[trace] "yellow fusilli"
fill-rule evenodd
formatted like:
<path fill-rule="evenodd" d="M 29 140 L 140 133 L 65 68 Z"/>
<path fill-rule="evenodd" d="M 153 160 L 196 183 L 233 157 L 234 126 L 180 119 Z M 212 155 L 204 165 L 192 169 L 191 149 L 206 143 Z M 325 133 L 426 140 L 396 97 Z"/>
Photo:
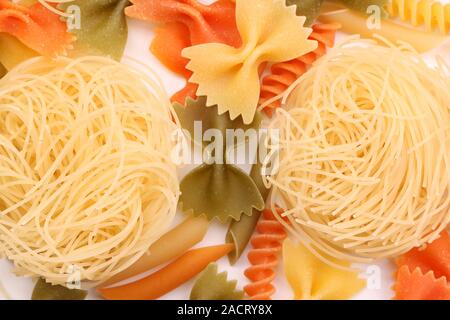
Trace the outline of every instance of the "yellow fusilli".
<path fill-rule="evenodd" d="M 388 8 L 389 12 L 392 17 L 398 17 L 402 20 L 411 22 L 412 25 L 417 26 L 424 25 L 430 31 L 438 28 L 443 34 L 447 34 L 450 28 L 450 4 L 444 4 L 438 1 L 432 0 L 392 0 Z"/>

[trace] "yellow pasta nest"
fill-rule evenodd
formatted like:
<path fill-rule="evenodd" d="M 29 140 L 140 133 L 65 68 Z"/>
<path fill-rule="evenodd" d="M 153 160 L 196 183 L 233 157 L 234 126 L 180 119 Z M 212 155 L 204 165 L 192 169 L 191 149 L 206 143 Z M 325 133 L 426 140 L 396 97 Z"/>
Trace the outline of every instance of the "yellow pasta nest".
<path fill-rule="evenodd" d="M 152 243 L 167 230 L 175 214 L 179 191 L 176 168 L 169 157 L 172 150 L 171 135 L 176 128 L 170 102 L 156 77 L 106 58 L 96 57 L 85 57 L 74 60 L 67 58 L 48 59 L 40 57 L 28 60 L 11 71 L 0 82 L 0 254 L 13 262 L 19 275 L 44 277 L 49 283 L 65 284 L 82 280 L 102 281 L 127 268 L 143 255 Z"/>
<path fill-rule="evenodd" d="M 364 262 L 376 258 L 395 256 L 434 240 L 450 221 L 450 156 L 449 67 L 440 61 L 436 68 L 429 67 L 418 54 L 407 46 L 379 45 L 373 40 L 348 40 L 335 48 L 289 89 L 284 98 L 287 111 L 280 110 L 271 127 L 280 129 L 280 144 L 280 156 L 279 171 L 266 179 L 274 186 L 272 201 L 284 200 L 289 224 L 280 219 L 291 232 L 317 254 L 358 262 Z"/>

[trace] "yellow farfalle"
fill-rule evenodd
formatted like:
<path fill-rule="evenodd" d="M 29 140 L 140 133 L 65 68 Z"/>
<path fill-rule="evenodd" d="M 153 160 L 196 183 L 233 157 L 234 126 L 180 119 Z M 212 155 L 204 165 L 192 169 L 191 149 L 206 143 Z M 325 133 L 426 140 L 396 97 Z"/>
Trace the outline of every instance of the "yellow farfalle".
<path fill-rule="evenodd" d="M 243 44 L 239 49 L 223 44 L 211 43 L 194 46 L 183 50 L 183 56 L 191 60 L 186 67 L 194 73 L 189 81 L 199 85 L 197 95 L 204 95 L 208 97 L 208 105 L 218 105 L 219 114 L 229 111 L 232 120 L 241 115 L 245 124 L 251 123 L 256 111 L 260 93 L 259 68 L 263 62 L 279 62 L 291 60 L 316 49 L 317 41 L 307 39 L 313 29 L 304 27 L 305 17 L 297 17 L 295 6 L 287 7 L 284 0 L 236 0 L 236 22 Z"/>
<path fill-rule="evenodd" d="M 366 281 L 362 279 L 358 278 L 358 272 L 354 271 L 348 271 L 344 269 L 339 269 L 325 263 L 320 260 L 303 245 L 293 243 L 290 239 L 286 239 L 283 244 L 283 252 L 284 268 L 287 279 L 294 292 L 295 299 L 300 300 L 343 300 L 348 299 L 361 290 L 366 287 Z M 349 263 L 337 260 L 330 257 L 330 261 L 347 268 L 351 265 Z"/>

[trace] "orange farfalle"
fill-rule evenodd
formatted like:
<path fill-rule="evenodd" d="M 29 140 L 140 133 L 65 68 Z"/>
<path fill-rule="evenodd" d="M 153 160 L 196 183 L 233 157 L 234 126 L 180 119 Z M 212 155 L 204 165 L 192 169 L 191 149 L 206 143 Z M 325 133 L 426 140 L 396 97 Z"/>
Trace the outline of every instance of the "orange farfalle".
<path fill-rule="evenodd" d="M 163 23 L 178 22 L 185 26 L 189 31 L 189 37 L 191 45 L 213 42 L 224 43 L 236 46 L 240 46 L 241 42 L 239 34 L 237 30 L 235 19 L 235 4 L 229 0 L 219 0 L 210 5 L 206 5 L 202 4 L 196 0 L 131 0 L 133 5 L 125 9 L 126 16 L 155 23 Z"/>
<path fill-rule="evenodd" d="M 447 281 L 450 281 L 450 237 L 446 231 L 441 233 L 440 238 L 427 245 L 425 249 L 416 248 L 411 250 L 396 260 L 398 268 L 405 265 L 408 266 L 410 270 L 414 270 L 418 267 L 425 274 L 431 271 L 439 278 L 442 277 L 446 277 Z"/>
<path fill-rule="evenodd" d="M 396 294 L 394 299 L 403 300 L 450 300 L 450 237 L 446 231 L 443 231 L 438 239 L 429 244 L 424 248 L 416 248 L 411 250 L 396 260 L 396 263 L 399 268 L 396 275 L 396 281 L 394 288 Z"/>
<path fill-rule="evenodd" d="M 397 271 L 397 280 L 394 286 L 395 296 L 395 300 L 450 300 L 450 286 L 445 277 L 436 278 L 432 271 L 423 274 L 420 268 L 416 268 L 412 273 L 408 266 L 404 265 Z"/>
<path fill-rule="evenodd" d="M 74 40 L 67 30 L 66 23 L 63 22 L 58 15 L 52 12 L 38 3 L 28 7 L 5 0 L 0 0 L 0 32 L 7 33 L 15 37 L 28 47 L 43 55 L 50 56 L 57 54 L 64 54 L 66 50 L 70 47 L 70 43 Z"/>
<path fill-rule="evenodd" d="M 160 61 L 164 65 L 173 72 L 182 76 L 187 79 L 189 79 L 192 73 L 188 70 L 185 67 L 189 60 L 181 56 L 181 52 L 184 48 L 189 47 L 191 43 L 189 39 L 189 31 L 183 24 L 175 22 L 176 23 L 169 23 L 163 26 L 156 28 L 154 38 L 151 45 L 151 51 Z"/>
<path fill-rule="evenodd" d="M 242 42 L 235 22 L 235 3 L 230 0 L 219 0 L 210 5 L 204 5 L 195 0 L 131 0 L 133 5 L 125 9 L 126 16 L 155 23 L 163 24 L 156 31 L 151 47 L 152 52 L 167 68 L 188 80 L 192 73 L 185 68 L 188 60 L 181 56 L 181 52 L 184 48 L 204 43 L 224 43 L 238 48 Z M 187 82 L 187 86 L 173 96 L 172 100 L 184 104 L 186 97 L 196 98 L 197 86 Z"/>
<path fill-rule="evenodd" d="M 334 44 L 336 32 L 341 26 L 338 24 L 321 24 L 319 23 L 312 26 L 313 31 L 309 37 L 310 40 L 318 40 L 318 45 L 317 49 L 296 59 L 286 62 L 274 64 L 271 68 L 270 74 L 263 79 L 261 89 L 259 104 L 261 105 L 270 100 L 280 95 L 302 75 L 304 74 L 313 63 L 315 61 L 327 53 L 327 47 L 332 47 Z M 279 99 L 272 102 L 265 107 L 264 111 L 268 116 L 272 116 L 274 111 L 281 106 L 281 102 Z"/>
<path fill-rule="evenodd" d="M 251 300 L 270 300 L 275 291 L 275 287 L 272 283 L 276 275 L 275 271 L 279 262 L 279 255 L 282 249 L 282 243 L 287 235 L 283 227 L 278 221 L 270 209 L 266 209 L 256 227 L 257 234 L 252 237 L 251 242 L 253 248 L 249 251 L 248 258 L 251 266 L 246 269 L 244 273 L 247 278 L 252 282 L 243 288 Z M 277 213 L 281 214 L 282 210 L 277 207 Z"/>

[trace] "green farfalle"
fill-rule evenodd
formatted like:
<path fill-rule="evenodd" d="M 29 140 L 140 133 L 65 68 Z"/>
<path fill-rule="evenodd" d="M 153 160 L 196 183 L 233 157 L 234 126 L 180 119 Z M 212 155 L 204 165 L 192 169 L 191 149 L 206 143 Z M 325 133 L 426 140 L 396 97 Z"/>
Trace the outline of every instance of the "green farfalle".
<path fill-rule="evenodd" d="M 214 164 L 204 164 L 190 172 L 180 183 L 181 194 L 180 199 L 180 205 L 183 211 L 192 213 L 197 216 L 204 215 L 210 220 L 216 218 L 223 223 L 231 220 L 240 220 L 242 215 L 251 215 L 253 208 L 260 210 L 264 207 L 264 202 L 253 180 L 243 171 L 237 167 L 225 162 L 225 149 L 221 157 L 215 159 Z M 206 97 L 200 97 L 195 100 L 187 99 L 185 107 L 177 103 L 173 105 L 180 121 L 181 126 L 188 131 L 197 142 L 206 146 L 211 142 L 205 142 L 202 138 L 205 132 L 210 129 L 218 129 L 226 141 L 226 129 L 259 129 L 261 118 L 258 113 L 251 125 L 244 125 L 242 119 L 231 120 L 228 114 L 218 115 L 217 106 L 206 107 Z M 203 125 L 200 134 L 194 135 L 194 121 L 199 121 Z"/>
<path fill-rule="evenodd" d="M 248 244 L 254 232 L 257 223 L 261 215 L 261 211 L 254 209 L 250 216 L 242 216 L 239 221 L 232 221 L 226 235 L 226 243 L 234 243 L 234 249 L 228 254 L 228 258 L 231 265 L 234 265 L 240 257 Z M 265 202 L 269 194 L 270 190 L 266 188 L 263 182 L 261 171 L 262 166 L 259 160 L 251 169 L 250 176 L 255 183 Z"/>
<path fill-rule="evenodd" d="M 59 285 L 54 285 L 47 283 L 44 279 L 40 278 L 36 283 L 32 295 L 32 300 L 81 300 L 85 299 L 87 295 L 87 291 L 83 290 L 75 289 L 69 289 L 63 286 Z"/>
<path fill-rule="evenodd" d="M 208 266 L 199 276 L 194 285 L 191 291 L 190 300 L 242 300 L 244 295 L 242 291 L 236 289 L 237 281 L 233 280 L 231 281 L 227 280 L 227 272 L 218 273 L 218 269 L 217 264 L 213 263 Z"/>
<path fill-rule="evenodd" d="M 223 223 L 226 223 L 230 218 L 237 221 L 241 219 L 242 214 L 249 216 L 252 214 L 253 209 L 262 210 L 264 207 L 264 201 L 256 185 L 250 177 L 243 171 L 234 165 L 226 164 L 204 164 L 189 173 L 180 183 L 181 196 L 180 197 L 180 204 L 183 211 L 187 212 L 191 212 L 196 216 L 204 215 L 210 220 L 216 218 Z"/>
<path fill-rule="evenodd" d="M 126 45 L 128 34 L 127 24 L 124 9 L 130 4 L 128 0 L 74 0 L 60 5 L 59 9 L 70 12 L 67 9 L 78 5 L 80 16 L 80 29 L 74 28 L 72 31 L 76 37 L 75 48 L 85 53 L 88 52 L 92 54 L 109 56 L 117 60 L 121 59 Z"/>
<path fill-rule="evenodd" d="M 261 114 L 257 112 L 252 123 L 248 125 L 244 124 L 241 117 L 239 117 L 234 120 L 230 119 L 229 113 L 218 115 L 218 110 L 217 106 L 207 106 L 206 103 L 207 100 L 205 96 L 201 96 L 194 100 L 190 98 L 186 98 L 186 107 L 178 103 L 174 103 L 174 108 L 180 121 L 181 126 L 188 131 L 193 139 L 200 140 L 196 142 L 206 145 L 210 143 L 202 140 L 202 137 L 205 132 L 210 129 L 216 129 L 220 130 L 222 137 L 226 137 L 226 129 L 241 129 L 245 130 L 250 129 L 258 129 L 261 122 Z M 196 121 L 201 122 L 202 126 L 201 136 L 199 137 L 195 135 L 195 131 L 194 124 Z"/>
<path fill-rule="evenodd" d="M 0 63 L 0 80 L 7 72 L 6 68 Z"/>
<path fill-rule="evenodd" d="M 286 4 L 289 6 L 292 5 L 296 5 L 297 7 L 296 14 L 300 16 L 305 16 L 306 20 L 305 24 L 306 26 L 310 26 L 318 16 L 320 12 L 321 7 L 324 1 L 325 0 L 286 0 Z"/>
<path fill-rule="evenodd" d="M 389 4 L 389 0 L 339 0 L 342 4 L 351 9 L 359 11 L 363 13 L 369 13 L 367 9 L 371 6 L 378 6 L 381 10 L 382 17 L 385 18 L 389 15 L 386 9 L 388 4 Z"/>

